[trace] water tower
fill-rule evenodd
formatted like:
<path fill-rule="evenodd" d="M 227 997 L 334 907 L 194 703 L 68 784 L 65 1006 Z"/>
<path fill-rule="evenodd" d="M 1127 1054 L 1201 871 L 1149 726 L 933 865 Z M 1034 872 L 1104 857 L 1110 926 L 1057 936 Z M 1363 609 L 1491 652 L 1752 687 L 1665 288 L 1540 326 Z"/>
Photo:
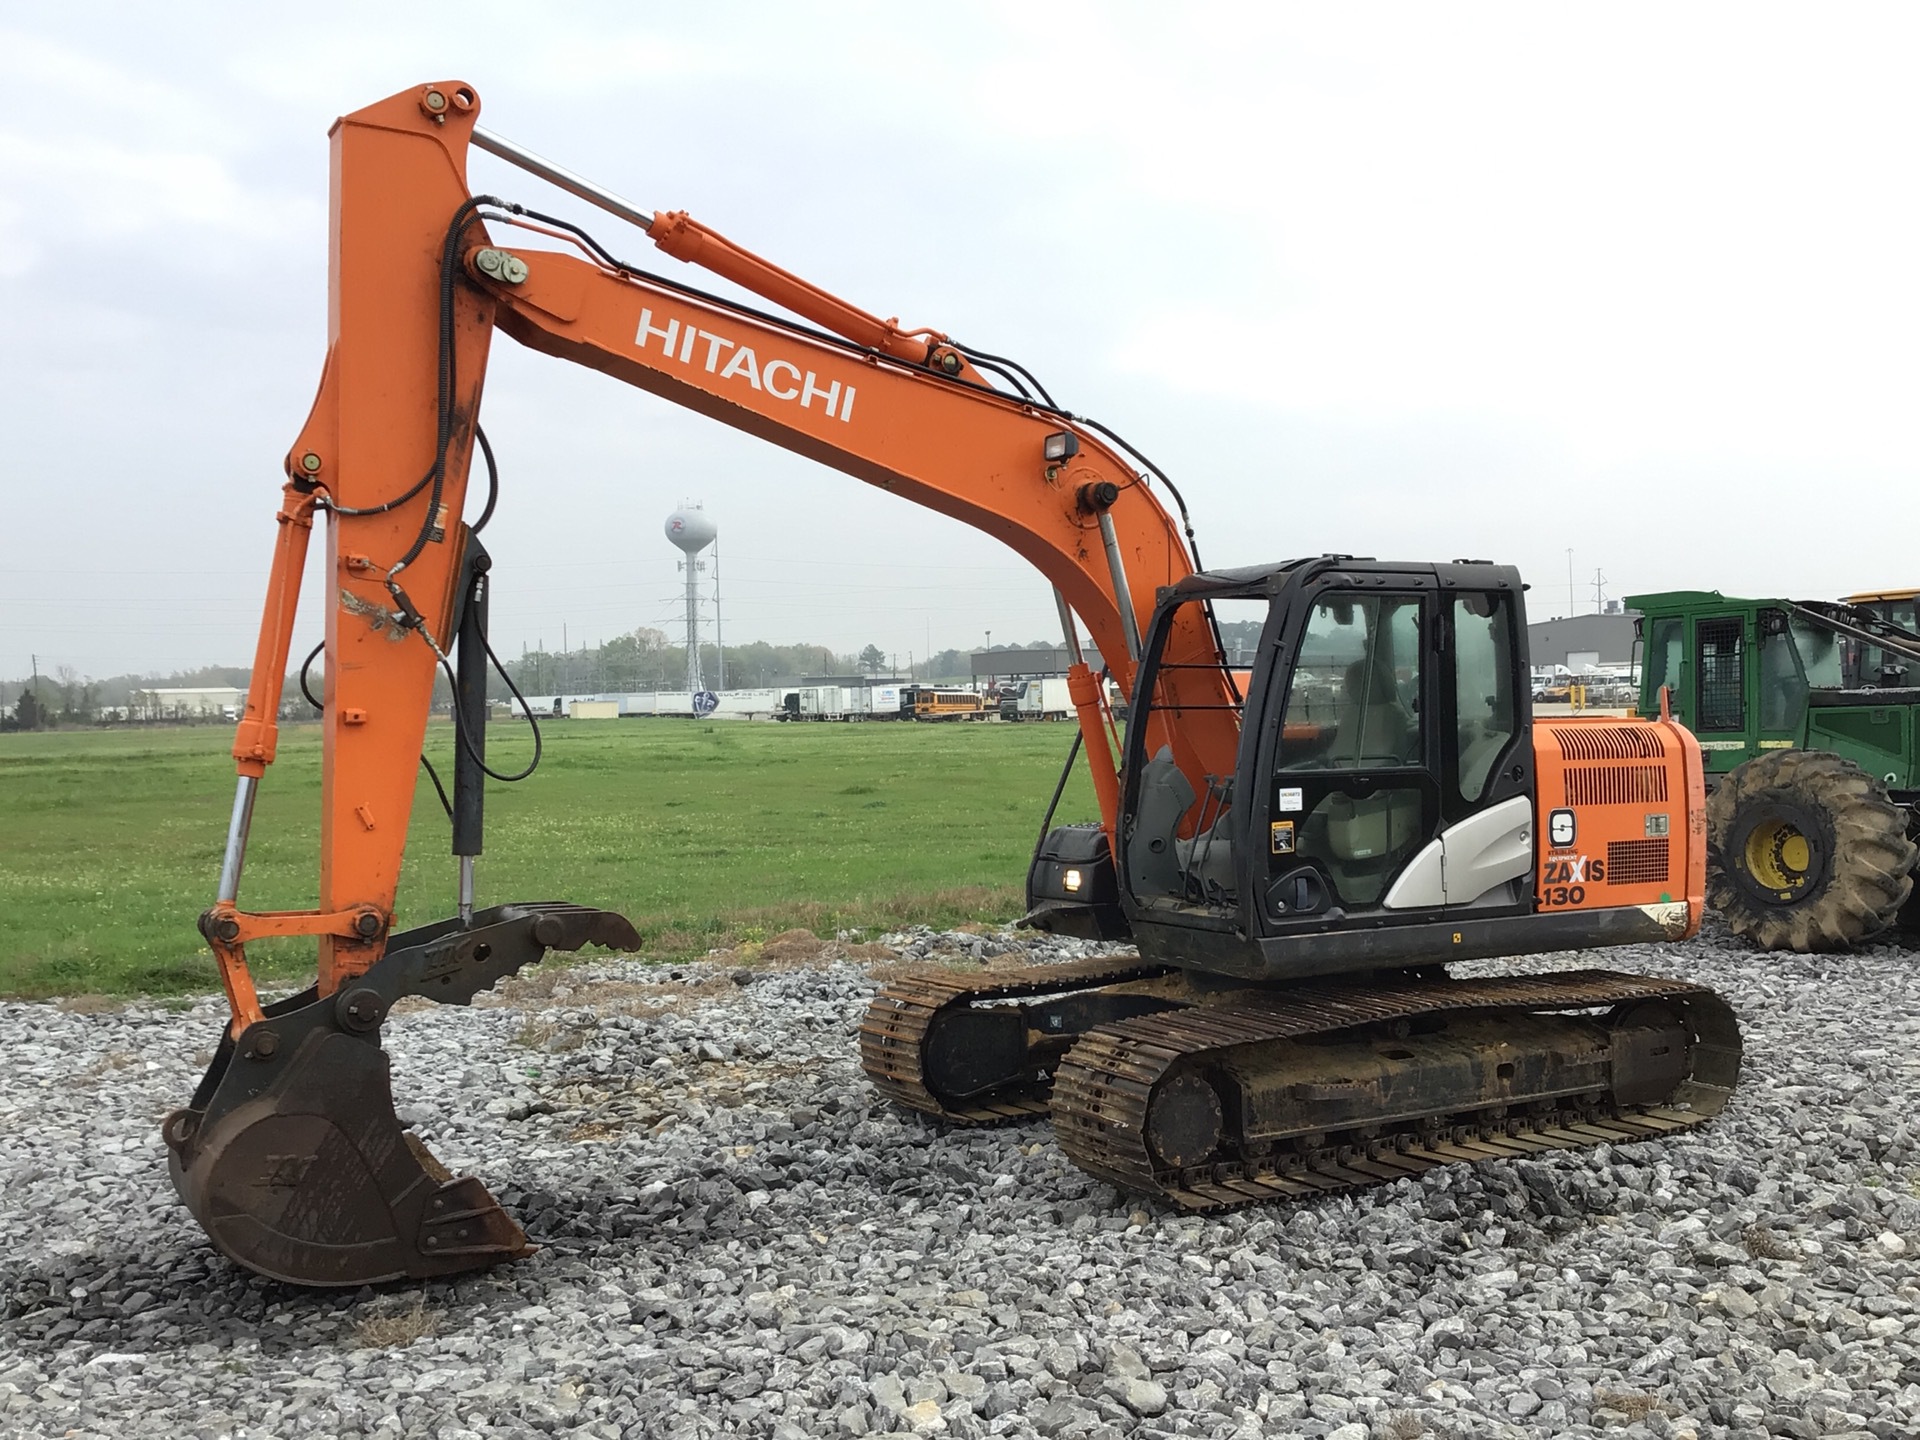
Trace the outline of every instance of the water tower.
<path fill-rule="evenodd" d="M 696 695 L 705 690 L 700 655 L 698 574 L 705 566 L 698 558 L 699 552 L 715 542 L 718 528 L 698 502 L 688 502 L 668 515 L 664 528 L 667 539 L 686 554 L 681 566 L 685 573 L 687 679 L 690 692 Z"/>

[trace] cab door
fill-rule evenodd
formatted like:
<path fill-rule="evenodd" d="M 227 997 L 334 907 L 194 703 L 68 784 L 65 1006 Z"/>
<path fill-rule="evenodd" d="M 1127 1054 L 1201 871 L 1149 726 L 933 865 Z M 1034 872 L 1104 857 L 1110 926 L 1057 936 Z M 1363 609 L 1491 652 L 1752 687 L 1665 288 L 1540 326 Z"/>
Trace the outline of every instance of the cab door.
<path fill-rule="evenodd" d="M 1276 935 L 1368 912 L 1430 912 L 1470 905 L 1496 910 L 1526 905 L 1519 878 L 1530 873 L 1532 858 L 1530 765 L 1515 762 L 1526 741 L 1520 686 L 1526 662 L 1517 627 L 1516 594 L 1497 589 L 1466 592 L 1410 579 L 1406 587 L 1329 588 L 1302 600 L 1306 613 L 1281 643 L 1292 645 L 1292 664 L 1274 666 L 1275 700 L 1283 715 L 1263 769 L 1266 775 L 1264 929 Z"/>
<path fill-rule="evenodd" d="M 1430 589 L 1327 588 L 1309 599 L 1303 620 L 1283 642 L 1292 646 L 1291 667 L 1274 666 L 1274 678 L 1285 685 L 1276 743 L 1264 778 L 1265 910 L 1276 921 L 1378 908 L 1403 865 L 1440 832 L 1442 808 L 1430 729 L 1434 624 Z"/>
<path fill-rule="evenodd" d="M 1708 774 L 1725 774 L 1757 752 L 1757 739 L 1750 704 L 1753 656 L 1753 623 L 1751 613 L 1737 611 L 1693 616 L 1687 687 L 1692 704 L 1684 719 L 1699 741 Z"/>

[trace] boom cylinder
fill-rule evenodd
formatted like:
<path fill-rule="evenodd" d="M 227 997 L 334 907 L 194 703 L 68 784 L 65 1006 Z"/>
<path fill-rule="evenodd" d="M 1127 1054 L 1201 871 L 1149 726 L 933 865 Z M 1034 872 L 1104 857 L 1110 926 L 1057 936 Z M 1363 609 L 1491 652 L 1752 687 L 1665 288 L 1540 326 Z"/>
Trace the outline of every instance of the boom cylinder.
<path fill-rule="evenodd" d="M 258 777 L 248 774 L 238 776 L 236 791 L 218 884 L 217 900 L 221 902 L 236 902 L 259 782 Z"/>
<path fill-rule="evenodd" d="M 1077 629 L 1072 610 L 1064 595 L 1057 585 L 1051 588 L 1062 627 L 1070 665 L 1083 663 L 1083 657 Z"/>
<path fill-rule="evenodd" d="M 1130 661 L 1138 664 L 1142 648 L 1137 616 L 1134 607 L 1118 536 L 1109 509 L 1102 508 L 1098 515 L 1098 524 L 1113 583 L 1115 603 L 1121 619 Z"/>
<path fill-rule="evenodd" d="M 610 191 L 476 124 L 472 131 L 471 139 L 474 146 L 487 151 L 541 178 L 574 195 L 646 230 L 652 230 L 654 215 Z"/>

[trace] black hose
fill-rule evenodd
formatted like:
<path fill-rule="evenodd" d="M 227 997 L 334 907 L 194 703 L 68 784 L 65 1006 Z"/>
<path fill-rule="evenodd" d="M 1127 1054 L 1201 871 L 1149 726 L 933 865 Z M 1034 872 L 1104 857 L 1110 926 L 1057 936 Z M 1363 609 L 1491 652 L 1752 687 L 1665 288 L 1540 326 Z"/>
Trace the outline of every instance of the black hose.
<path fill-rule="evenodd" d="M 312 693 L 308 678 L 312 663 L 324 651 L 324 640 L 307 655 L 300 668 L 299 677 L 300 688 L 304 697 L 315 710 L 324 713 L 324 705 Z M 434 767 L 423 753 L 420 757 L 420 764 L 425 770 L 431 781 L 449 821 L 453 816 L 452 806 L 444 786 Z"/>
<path fill-rule="evenodd" d="M 1008 368 L 967 351 L 966 358 L 979 369 L 998 375 L 1009 383 L 1021 399 L 1030 401 L 1034 398 L 1032 394 L 1016 375 Z"/>
<path fill-rule="evenodd" d="M 420 763 L 429 777 L 449 821 L 453 820 L 453 808 L 443 784 L 434 767 L 423 753 L 420 757 Z"/>
<path fill-rule="evenodd" d="M 483 196 L 477 203 L 497 204 L 511 216 L 522 216 L 570 233 L 609 268 L 660 287 L 860 355 L 874 355 L 873 349 L 853 343 L 844 337 L 708 292 L 614 257 L 583 228 L 564 219 Z M 1194 529 L 1182 494 L 1164 472 L 1110 427 L 1070 412 L 1057 404 L 1041 382 L 1016 361 L 950 342 L 980 368 L 995 369 L 1024 393 L 1014 374 L 1024 378 L 1039 398 L 1023 394 L 1011 396 L 1070 422 L 1084 424 L 1119 445 L 1167 488 L 1178 507 L 1195 571 L 1205 569 L 1198 554 Z M 960 377 L 950 376 L 930 365 L 919 367 L 921 372 L 938 381 L 992 395 L 1007 396 L 1007 392 Z"/>
<path fill-rule="evenodd" d="M 438 505 L 439 488 L 444 482 L 446 456 L 453 430 L 453 390 L 456 374 L 453 297 L 458 270 L 458 248 L 480 205 L 507 205 L 494 196 L 470 197 L 458 207 L 443 239 L 439 285 L 440 293 L 435 458 L 428 471 L 405 492 L 375 507 L 348 507 L 332 504 L 336 513 L 349 516 L 371 516 L 386 513 L 414 498 L 430 484 L 435 485 L 434 498 L 415 544 L 400 563 L 400 569 L 411 563 L 426 543 Z"/>
<path fill-rule="evenodd" d="M 1194 529 L 1184 500 L 1179 490 L 1162 470 L 1116 432 L 1099 422 L 1083 417 L 1074 417 L 1077 421 L 1100 433 L 1120 446 L 1140 462 L 1145 469 L 1161 481 L 1172 495 L 1179 510 L 1189 549 L 1196 572 L 1204 569 L 1197 548 Z"/>
<path fill-rule="evenodd" d="M 504 206 L 510 213 L 504 220 L 518 215 L 570 233 L 608 268 L 673 292 L 864 357 L 880 353 L 837 334 L 693 286 L 613 256 L 583 228 L 568 221 L 520 206 Z M 984 368 L 998 368 L 1021 394 L 1009 396 L 1007 392 L 924 365 L 915 368 L 937 381 L 988 394 L 1018 399 L 1067 419 L 1075 418 L 1046 398 L 1034 400 L 1006 370 L 1019 371 L 1042 397 L 1047 397 L 1044 388 L 1021 366 L 997 356 L 971 350 L 954 342 L 971 362 L 976 357 L 989 363 Z"/>
<path fill-rule="evenodd" d="M 502 783 L 516 783 L 530 777 L 540 765 L 543 752 L 543 738 L 538 721 L 531 707 L 487 641 L 485 647 L 487 657 L 506 684 L 514 699 L 519 703 L 532 731 L 534 746 L 533 755 L 525 767 L 517 773 L 507 774 L 491 769 L 473 744 L 463 722 L 457 698 L 458 690 L 457 681 L 450 663 L 442 656 L 439 663 L 454 689 L 456 699 L 452 713 L 457 740 L 484 775 Z"/>
<path fill-rule="evenodd" d="M 1050 409 L 1060 409 L 1046 389 L 1029 370 L 1013 360 L 969 347 L 956 340 L 952 343 L 965 354 L 969 360 L 977 364 L 984 362 L 989 366 L 1015 372 L 1029 383 Z"/>
<path fill-rule="evenodd" d="M 313 695 L 308 683 L 308 679 L 311 665 L 323 652 L 325 644 L 324 638 L 308 655 L 301 665 L 299 673 L 299 683 L 302 695 L 317 712 L 325 713 L 323 703 Z"/>
<path fill-rule="evenodd" d="M 432 535 L 446 479 L 446 461 L 455 428 L 455 398 L 457 359 L 455 340 L 454 294 L 458 274 L 459 244 L 480 205 L 501 203 L 491 196 L 470 197 L 457 209 L 443 242 L 440 283 L 439 374 L 436 458 L 428 474 L 433 486 L 421 525 L 412 544 L 390 573 L 405 569 L 421 554 Z M 389 589 L 395 592 L 397 601 L 405 599 L 396 582 L 389 580 Z"/>
<path fill-rule="evenodd" d="M 1070 776 L 1081 747 L 1083 735 L 1076 725 L 1072 744 L 1060 777 L 1047 808 L 1034 849 L 1031 863 L 1038 863 L 1047 835 L 1051 832 L 1053 818 Z"/>
<path fill-rule="evenodd" d="M 488 498 L 479 519 L 470 527 L 470 533 L 477 535 L 483 530 L 492 517 L 499 497 L 499 479 L 496 461 L 483 428 L 476 424 L 475 435 L 487 468 L 489 484 Z"/>

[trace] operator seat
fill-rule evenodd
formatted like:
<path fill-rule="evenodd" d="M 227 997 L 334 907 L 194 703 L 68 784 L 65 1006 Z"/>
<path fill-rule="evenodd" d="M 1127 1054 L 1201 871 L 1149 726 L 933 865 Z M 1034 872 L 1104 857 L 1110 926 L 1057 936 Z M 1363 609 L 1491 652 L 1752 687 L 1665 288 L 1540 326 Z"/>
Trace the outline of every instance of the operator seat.
<path fill-rule="evenodd" d="M 1400 701 L 1391 669 L 1362 660 L 1354 661 L 1345 672 L 1342 696 L 1337 710 L 1336 733 L 1331 755 L 1332 764 L 1345 768 L 1372 768 L 1413 763 L 1418 757 L 1419 728 L 1416 719 Z"/>
<path fill-rule="evenodd" d="M 1420 837 L 1421 802 L 1418 788 L 1391 782 L 1369 794 L 1335 793 L 1324 804 L 1326 847 L 1323 857 L 1342 900 L 1349 905 L 1376 903 L 1388 881 Z M 1361 659 L 1347 667 L 1330 762 L 1339 768 L 1359 770 L 1385 769 L 1419 763 L 1421 751 L 1419 723 L 1399 698 L 1392 668 Z"/>

